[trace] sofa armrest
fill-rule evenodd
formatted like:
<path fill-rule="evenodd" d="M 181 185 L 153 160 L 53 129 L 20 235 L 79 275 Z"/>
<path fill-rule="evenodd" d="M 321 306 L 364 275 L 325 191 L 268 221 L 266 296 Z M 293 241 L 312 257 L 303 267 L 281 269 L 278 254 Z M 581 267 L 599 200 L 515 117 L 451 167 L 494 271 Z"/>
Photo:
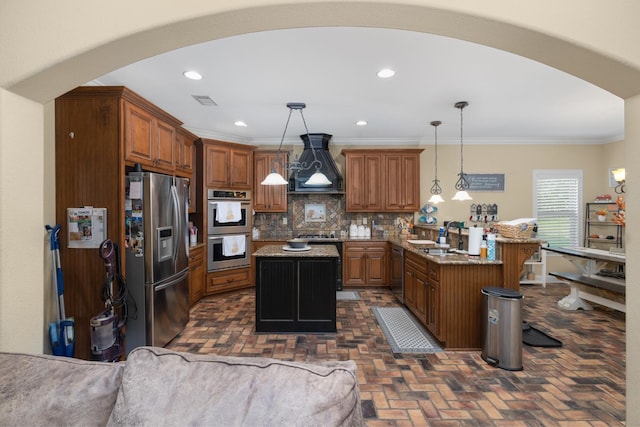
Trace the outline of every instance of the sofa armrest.
<path fill-rule="evenodd" d="M 2 383 L 0 390 L 0 424 L 5 425 L 73 426 L 106 425 L 116 400 L 124 368 L 124 363 L 95 362 L 49 355 L 37 355 L 14 353 L 0 353 L 0 376 Z"/>

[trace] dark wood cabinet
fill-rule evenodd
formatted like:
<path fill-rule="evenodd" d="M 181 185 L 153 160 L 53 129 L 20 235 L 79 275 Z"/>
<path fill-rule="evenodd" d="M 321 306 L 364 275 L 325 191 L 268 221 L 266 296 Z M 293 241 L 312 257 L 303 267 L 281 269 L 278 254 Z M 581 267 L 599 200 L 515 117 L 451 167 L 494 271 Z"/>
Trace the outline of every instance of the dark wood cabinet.
<path fill-rule="evenodd" d="M 127 162 L 140 164 L 151 168 L 157 168 L 159 172 L 173 173 L 175 164 L 174 152 L 176 137 L 176 124 L 166 121 L 144 108 L 124 100 L 125 158 Z"/>
<path fill-rule="evenodd" d="M 427 302 L 427 276 L 426 261 L 424 258 L 407 251 L 405 255 L 405 304 L 414 315 L 424 324 L 426 324 Z"/>
<path fill-rule="evenodd" d="M 254 151 L 254 178 L 253 207 L 256 212 L 287 212 L 287 185 L 261 185 L 261 183 L 268 174 L 274 169 L 286 179 L 285 175 L 284 165 L 288 160 L 288 153 L 275 151 Z"/>
<path fill-rule="evenodd" d="M 224 189 L 251 189 L 253 184 L 253 169 L 252 152 L 255 147 L 251 146 L 207 139 L 201 139 L 204 148 L 203 153 L 205 187 L 209 188 Z"/>
<path fill-rule="evenodd" d="M 175 166 L 176 174 L 190 179 L 195 171 L 195 159 L 196 161 L 195 141 L 198 137 L 182 128 L 178 128 L 176 135 L 176 159 Z"/>
<path fill-rule="evenodd" d="M 193 213 L 197 212 L 197 201 L 198 189 L 196 167 L 196 150 L 195 143 L 197 136 L 182 128 L 178 128 L 176 135 L 176 154 L 175 172 L 177 176 L 188 178 L 190 181 L 190 196 L 189 213 Z"/>
<path fill-rule="evenodd" d="M 385 183 L 384 211 L 414 212 L 420 210 L 420 193 L 419 189 L 420 171 L 420 152 L 423 150 L 413 150 L 408 152 L 394 153 L 389 153 L 385 155 L 385 164 L 384 169 L 387 175 Z"/>
<path fill-rule="evenodd" d="M 357 241 L 348 241 L 344 243 L 343 252 L 343 284 L 345 287 L 354 286 L 387 286 L 387 281 L 386 273 L 387 269 L 387 242 Z"/>
<path fill-rule="evenodd" d="M 443 339 L 440 332 L 440 267 L 438 264 L 428 261 L 427 266 L 426 303 L 426 310 L 425 317 L 427 329 L 439 340 Z"/>
<path fill-rule="evenodd" d="M 346 210 L 353 212 L 364 212 L 381 211 L 383 208 L 382 196 L 383 180 L 383 159 L 381 153 L 370 153 L 360 150 L 343 150 L 346 160 Z"/>
<path fill-rule="evenodd" d="M 189 286 L 190 304 L 193 305 L 201 299 L 205 294 L 205 277 L 206 273 L 205 271 L 204 254 L 205 246 L 203 245 L 190 247 L 189 258 Z"/>
<path fill-rule="evenodd" d="M 420 154 L 423 149 L 367 150 L 346 149 L 341 151 L 346 160 L 346 210 L 350 212 L 414 212 L 420 210 Z"/>
<path fill-rule="evenodd" d="M 336 294 L 335 290 L 336 262 L 337 258 L 291 257 L 256 257 L 256 332 L 336 332 Z"/>
<path fill-rule="evenodd" d="M 241 268 L 208 272 L 207 279 L 206 294 L 208 295 L 246 288 L 251 286 L 251 279 L 250 277 L 251 267 L 245 267 Z"/>

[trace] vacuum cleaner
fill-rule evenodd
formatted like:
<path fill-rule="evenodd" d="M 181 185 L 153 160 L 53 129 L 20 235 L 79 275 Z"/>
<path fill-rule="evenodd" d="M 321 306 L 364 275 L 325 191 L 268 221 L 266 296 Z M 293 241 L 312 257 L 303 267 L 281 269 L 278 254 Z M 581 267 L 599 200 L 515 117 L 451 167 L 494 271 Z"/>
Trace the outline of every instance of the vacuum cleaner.
<path fill-rule="evenodd" d="M 104 261 L 106 272 L 106 277 L 102 289 L 101 299 L 105 304 L 105 310 L 90 319 L 91 343 L 92 360 L 114 362 L 120 361 L 124 353 L 125 326 L 128 314 L 126 281 L 121 274 L 120 266 L 119 247 L 109 239 L 107 239 L 100 244 L 99 255 Z"/>

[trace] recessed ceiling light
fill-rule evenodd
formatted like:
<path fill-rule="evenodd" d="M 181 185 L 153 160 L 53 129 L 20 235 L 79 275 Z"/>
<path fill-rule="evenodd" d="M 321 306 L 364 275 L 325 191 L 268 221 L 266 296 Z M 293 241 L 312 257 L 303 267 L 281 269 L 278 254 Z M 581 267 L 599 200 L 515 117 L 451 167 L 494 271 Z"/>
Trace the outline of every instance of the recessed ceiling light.
<path fill-rule="evenodd" d="M 204 77 L 201 74 L 196 71 L 190 70 L 191 71 L 186 71 L 182 74 L 187 78 L 193 80 L 200 80 Z"/>
<path fill-rule="evenodd" d="M 247 127 L 247 124 L 245 122 L 241 121 L 238 121 L 234 122 L 234 125 L 240 127 Z"/>
<path fill-rule="evenodd" d="M 358 120 L 356 123 L 357 126 L 364 126 L 368 124 L 367 121 L 363 120 Z"/>
<path fill-rule="evenodd" d="M 385 69 L 381 69 L 377 74 L 378 77 L 381 78 L 387 78 L 392 77 L 395 73 L 395 71 L 391 69 L 387 68 L 383 68 Z"/>

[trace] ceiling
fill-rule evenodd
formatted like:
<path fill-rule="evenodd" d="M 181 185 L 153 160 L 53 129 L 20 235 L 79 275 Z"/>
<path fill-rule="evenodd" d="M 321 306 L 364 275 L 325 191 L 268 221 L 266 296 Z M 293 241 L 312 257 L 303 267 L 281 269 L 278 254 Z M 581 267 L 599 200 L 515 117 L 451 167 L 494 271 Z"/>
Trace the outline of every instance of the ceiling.
<path fill-rule="evenodd" d="M 269 31 L 236 36 L 182 48 L 135 63 L 100 77 L 88 84 L 127 86 L 183 122 L 185 127 L 199 136 L 258 145 L 279 144 L 287 118 L 287 102 L 305 102 L 304 116 L 310 132 L 331 133 L 335 142 L 347 145 L 397 145 L 433 142 L 433 128 L 428 124 L 435 119 L 443 122 L 438 131 L 438 143 L 460 143 L 460 110 L 453 105 L 460 100 L 470 103 L 463 111 L 465 143 L 606 143 L 624 139 L 624 104 L 622 99 L 589 83 L 543 64 L 500 50 L 443 36 L 389 29 L 338 27 L 319 27 Z M 298 113 L 291 119 L 285 142 L 299 141 L 298 135 L 305 132 Z M 392 78 L 380 79 L 375 74 L 385 66 L 397 71 Z M 204 76 L 200 81 L 188 80 L 182 75 L 186 70 L 195 70 Z M 217 105 L 202 106 L 193 95 L 210 97 Z M 367 126 L 355 126 L 357 120 L 367 120 Z M 234 126 L 237 120 L 245 121 L 246 127 Z"/>

